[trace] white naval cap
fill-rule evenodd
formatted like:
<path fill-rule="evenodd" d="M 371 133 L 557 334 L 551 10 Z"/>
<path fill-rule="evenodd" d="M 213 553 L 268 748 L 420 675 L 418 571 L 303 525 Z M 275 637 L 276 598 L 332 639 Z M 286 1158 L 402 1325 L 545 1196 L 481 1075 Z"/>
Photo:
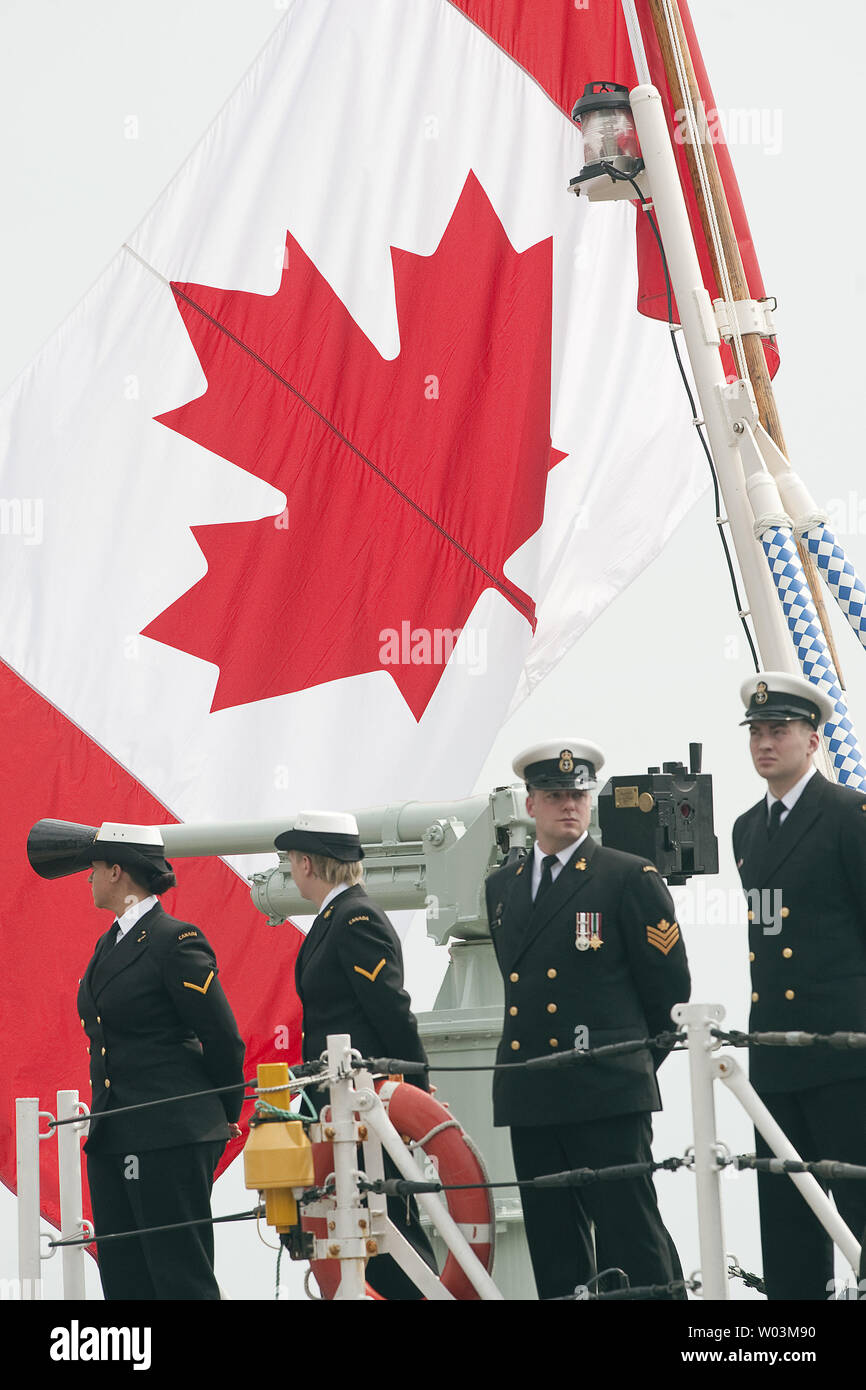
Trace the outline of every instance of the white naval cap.
<path fill-rule="evenodd" d="M 563 738 L 528 747 L 513 760 L 513 771 L 528 785 L 542 789 L 566 788 L 589 790 L 597 787 L 597 775 L 605 761 L 603 751 L 595 744 L 582 739 Z"/>
<path fill-rule="evenodd" d="M 309 810 L 298 813 L 290 829 L 275 838 L 275 848 L 283 850 L 295 850 L 319 854 L 346 862 L 354 862 L 364 859 L 356 818 L 349 813 Z"/>
<path fill-rule="evenodd" d="M 755 721 L 780 722 L 804 720 L 817 730 L 834 712 L 833 702 L 818 686 L 804 677 L 776 671 L 756 672 L 742 683 L 740 691 L 741 699 L 746 709 L 746 716 L 741 724 L 750 724 Z"/>

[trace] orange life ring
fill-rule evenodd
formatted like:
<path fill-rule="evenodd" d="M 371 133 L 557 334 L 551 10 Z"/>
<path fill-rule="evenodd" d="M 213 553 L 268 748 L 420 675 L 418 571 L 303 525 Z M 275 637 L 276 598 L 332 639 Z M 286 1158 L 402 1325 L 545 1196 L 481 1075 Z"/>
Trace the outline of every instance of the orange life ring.
<path fill-rule="evenodd" d="M 449 1111 L 427 1092 L 401 1082 L 376 1082 L 376 1089 L 397 1132 L 414 1146 L 421 1147 L 432 1162 L 443 1185 L 488 1182 L 483 1161 L 475 1146 Z M 495 1216 L 491 1192 L 487 1187 L 479 1186 L 444 1193 L 449 1212 L 487 1272 L 493 1267 Z M 456 1300 L 475 1300 L 480 1296 L 450 1250 L 440 1280 Z M 341 1278 L 339 1260 L 311 1260 L 311 1267 L 324 1298 L 331 1301 L 336 1295 Z M 333 1169 L 333 1151 L 331 1143 L 313 1144 L 315 1183 L 321 1186 Z M 302 1215 L 302 1226 L 318 1239 L 326 1239 L 327 1218 Z M 379 1301 L 382 1297 L 367 1285 L 367 1295 Z"/>

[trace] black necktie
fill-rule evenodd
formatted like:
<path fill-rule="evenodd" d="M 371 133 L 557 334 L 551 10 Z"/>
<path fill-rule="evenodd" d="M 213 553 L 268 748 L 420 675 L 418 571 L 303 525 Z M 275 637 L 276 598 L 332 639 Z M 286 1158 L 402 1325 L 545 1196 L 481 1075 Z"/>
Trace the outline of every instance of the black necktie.
<path fill-rule="evenodd" d="M 771 808 L 768 820 L 767 829 L 768 839 L 772 839 L 779 828 L 782 815 L 786 808 L 782 800 L 780 799 L 774 802 Z"/>
<path fill-rule="evenodd" d="M 545 856 L 542 862 L 543 868 L 541 877 L 534 901 L 536 905 L 545 893 L 551 886 L 553 881 L 552 872 L 552 868 L 558 861 L 558 856 L 553 854 Z"/>
<path fill-rule="evenodd" d="M 120 929 L 120 925 L 119 921 L 116 921 L 113 928 L 114 932 L 114 940 L 112 944 L 114 945 L 118 944 L 121 939 Z"/>

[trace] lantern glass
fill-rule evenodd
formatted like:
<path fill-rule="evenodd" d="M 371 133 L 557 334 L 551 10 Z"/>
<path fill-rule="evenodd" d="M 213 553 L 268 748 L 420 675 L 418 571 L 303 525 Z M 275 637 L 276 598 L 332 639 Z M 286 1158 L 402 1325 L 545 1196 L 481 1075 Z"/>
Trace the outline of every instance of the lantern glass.
<path fill-rule="evenodd" d="M 604 160 L 611 160 L 619 156 L 639 158 L 640 150 L 632 114 L 629 107 L 608 107 L 584 113 L 581 123 L 584 142 L 584 160 L 588 166 Z"/>

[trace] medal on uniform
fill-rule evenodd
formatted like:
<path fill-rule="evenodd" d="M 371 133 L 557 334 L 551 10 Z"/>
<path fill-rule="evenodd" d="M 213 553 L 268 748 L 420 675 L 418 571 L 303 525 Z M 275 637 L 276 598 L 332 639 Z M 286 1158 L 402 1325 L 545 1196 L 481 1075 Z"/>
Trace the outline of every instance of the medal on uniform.
<path fill-rule="evenodd" d="M 576 930 L 575 945 L 578 950 L 584 951 L 591 948 L 595 951 L 603 945 L 601 931 L 601 912 L 577 912 L 576 917 Z"/>

